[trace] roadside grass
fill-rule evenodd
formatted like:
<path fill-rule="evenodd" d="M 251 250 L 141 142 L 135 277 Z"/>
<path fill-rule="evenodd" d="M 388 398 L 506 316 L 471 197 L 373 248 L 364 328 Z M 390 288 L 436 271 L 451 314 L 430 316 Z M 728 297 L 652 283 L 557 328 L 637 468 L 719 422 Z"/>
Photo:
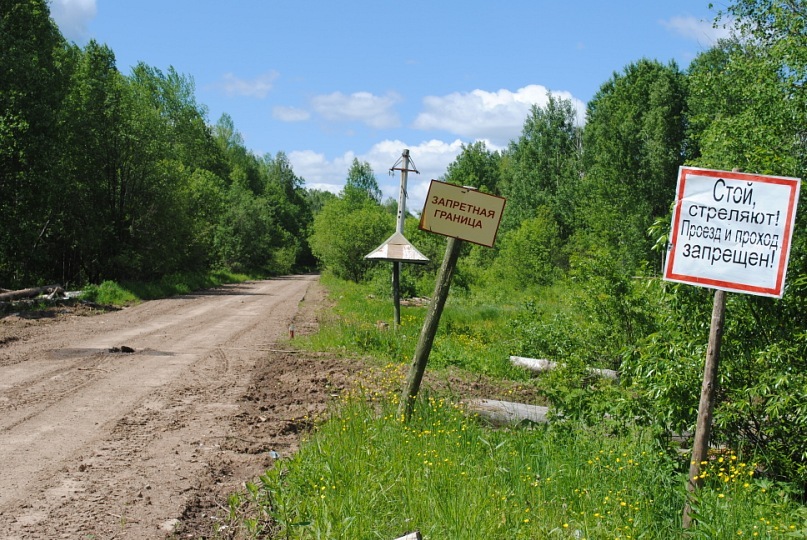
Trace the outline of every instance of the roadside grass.
<path fill-rule="evenodd" d="M 184 273 L 167 275 L 158 281 L 144 282 L 123 282 L 105 281 L 98 285 L 91 285 L 86 288 L 82 296 L 83 300 L 105 305 L 121 306 L 135 303 L 142 301 L 169 297 L 182 294 L 187 294 L 197 290 L 214 287 L 228 283 L 236 283 L 253 279 L 252 276 L 225 271 L 215 271 L 208 273 Z"/>
<path fill-rule="evenodd" d="M 586 424 L 570 421 L 495 429 L 468 415 L 460 405 L 439 394 L 422 389 L 413 418 L 406 425 L 395 415 L 404 377 L 401 364 L 410 362 L 426 309 L 404 307 L 398 331 L 377 322 L 392 322 L 392 301 L 369 293 L 370 289 L 323 276 L 323 282 L 336 304 L 331 312 L 321 314 L 320 333 L 294 340 L 302 348 L 362 356 L 372 370 L 357 374 L 358 386 L 342 395 L 294 456 L 279 461 L 242 492 L 230 495 L 228 521 L 217 531 L 220 538 L 396 538 L 418 529 L 426 539 L 524 539 L 561 538 L 589 539 L 762 538 L 807 538 L 807 511 L 785 486 L 765 479 L 751 460 L 729 452 L 713 455 L 703 466 L 704 484 L 693 503 L 697 526 L 685 532 L 681 529 L 688 465 L 678 452 L 656 437 L 653 428 L 608 423 Z M 518 343 L 519 331 L 510 324 L 526 297 L 494 304 L 461 293 L 449 298 L 429 363 L 430 371 L 449 366 L 502 378 L 528 380 L 526 373 L 510 367 L 506 359 Z M 545 301 L 557 303 L 559 313 L 564 311 L 563 286 L 545 291 Z"/>
<path fill-rule="evenodd" d="M 321 280 L 336 303 L 331 312 L 322 314 L 318 334 L 302 337 L 297 344 L 306 349 L 345 352 L 377 358 L 381 362 L 409 363 L 412 359 L 426 312 L 428 307 L 401 306 L 401 324 L 396 330 L 393 326 L 393 303 L 391 297 L 382 297 L 371 293 L 369 287 L 336 279 L 324 273 Z M 448 298 L 429 361 L 430 369 L 456 366 L 471 372 L 514 379 L 525 379 L 527 374 L 509 365 L 512 331 L 511 320 L 518 301 L 510 303 L 494 303 L 466 295 L 455 295 Z"/>
<path fill-rule="evenodd" d="M 705 467 L 705 483 L 696 506 L 698 522 L 696 528 L 685 534 L 680 525 L 685 496 L 685 477 L 677 458 L 647 430 L 638 427 L 622 434 L 571 423 L 495 430 L 468 416 L 462 408 L 435 395 L 422 394 L 412 420 L 406 425 L 396 417 L 398 394 L 402 380 L 397 366 L 392 366 L 374 383 L 368 375 L 360 377 L 365 383 L 344 394 L 334 406 L 330 419 L 319 425 L 293 457 L 282 460 L 229 501 L 230 520 L 218 533 L 229 538 L 374 538 L 393 539 L 418 529 L 426 539 L 656 538 L 803 538 L 806 532 L 800 508 L 775 486 L 755 476 L 755 467 L 733 454 L 716 456 Z"/>

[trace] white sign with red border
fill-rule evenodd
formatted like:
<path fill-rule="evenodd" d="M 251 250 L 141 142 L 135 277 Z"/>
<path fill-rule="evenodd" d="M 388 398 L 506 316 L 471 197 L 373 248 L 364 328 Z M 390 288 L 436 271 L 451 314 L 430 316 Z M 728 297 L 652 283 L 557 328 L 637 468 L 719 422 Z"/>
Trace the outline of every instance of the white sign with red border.
<path fill-rule="evenodd" d="M 742 293 L 782 298 L 800 187 L 800 179 L 685 167 L 680 167 L 674 212 L 672 218 L 671 239 L 664 270 L 664 280 Z"/>

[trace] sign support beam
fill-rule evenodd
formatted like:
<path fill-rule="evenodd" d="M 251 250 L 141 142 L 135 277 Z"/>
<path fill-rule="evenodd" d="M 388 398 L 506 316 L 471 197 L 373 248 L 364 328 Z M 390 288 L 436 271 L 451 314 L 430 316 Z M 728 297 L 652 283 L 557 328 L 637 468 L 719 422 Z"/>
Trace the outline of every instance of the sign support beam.
<path fill-rule="evenodd" d="M 414 355 L 403 393 L 400 400 L 398 411 L 398 417 L 408 422 L 413 411 L 414 405 L 423 377 L 439 323 L 449 292 L 451 282 L 463 241 L 449 236 L 447 243 L 446 251 L 437 278 L 434 291 Z"/>
<path fill-rule="evenodd" d="M 684 529 L 690 529 L 693 520 L 691 504 L 692 494 L 703 485 L 700 477 L 701 463 L 707 459 L 715 399 L 721 344 L 725 318 L 726 292 L 722 290 L 715 290 L 709 338 L 705 362 L 703 379 L 698 411 L 695 435 L 692 451 L 687 487 L 688 495 L 683 514 L 682 525 Z"/>

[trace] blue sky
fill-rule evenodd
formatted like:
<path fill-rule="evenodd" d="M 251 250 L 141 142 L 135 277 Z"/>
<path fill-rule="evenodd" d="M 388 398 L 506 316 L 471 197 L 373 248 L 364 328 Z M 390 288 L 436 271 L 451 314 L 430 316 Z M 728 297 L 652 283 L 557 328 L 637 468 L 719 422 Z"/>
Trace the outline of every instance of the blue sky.
<path fill-rule="evenodd" d="M 712 26 L 715 15 L 707 0 L 654 0 L 602 2 L 591 0 L 410 1 L 354 0 L 340 2 L 320 0 L 51 0 L 52 15 L 66 38 L 84 46 L 91 38 L 107 45 L 115 52 L 118 69 L 126 75 L 140 61 L 164 71 L 170 66 L 195 80 L 197 101 L 208 109 L 208 122 L 215 123 L 225 112 L 232 117 L 248 148 L 257 154 L 285 152 L 306 187 L 339 191 L 354 157 L 371 164 L 385 198 L 398 196 L 400 177 L 388 172 L 407 147 L 420 174 L 409 175 L 409 210 L 420 211 L 430 179 L 440 177 L 464 145 L 480 139 L 496 150 L 519 136 L 531 103 L 545 104 L 547 91 L 574 101 L 584 122 L 585 106 L 603 83 L 630 63 L 643 58 L 677 62 L 682 68 L 726 33 Z"/>

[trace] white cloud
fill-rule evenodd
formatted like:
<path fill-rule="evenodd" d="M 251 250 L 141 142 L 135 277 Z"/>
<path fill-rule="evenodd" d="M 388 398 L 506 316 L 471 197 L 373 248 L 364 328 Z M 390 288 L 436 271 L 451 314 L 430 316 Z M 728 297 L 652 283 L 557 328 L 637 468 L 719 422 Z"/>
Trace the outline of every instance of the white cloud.
<path fill-rule="evenodd" d="M 274 82 L 280 75 L 275 71 L 271 71 L 260 75 L 252 80 L 247 80 L 238 78 L 232 73 L 226 73 L 223 77 L 221 82 L 216 85 L 219 89 L 223 90 L 225 94 L 231 97 L 236 96 L 244 96 L 253 97 L 261 99 L 265 98 L 273 87 Z"/>
<path fill-rule="evenodd" d="M 305 179 L 305 187 L 325 190 L 337 193 L 341 190 L 353 159 L 355 155 L 350 151 L 332 160 L 328 160 L 324 154 L 310 150 L 288 152 L 288 157 L 296 175 Z"/>
<path fill-rule="evenodd" d="M 384 199 L 391 197 L 397 201 L 399 195 L 401 175 L 399 171 L 393 171 L 394 174 L 389 174 L 389 170 L 400 157 L 403 150 L 408 147 L 413 164 L 420 174 L 408 173 L 407 189 L 408 195 L 407 208 L 410 212 L 419 213 L 422 209 L 431 179 L 438 179 L 445 174 L 449 164 L 454 161 L 461 151 L 463 142 L 457 139 L 452 142 L 448 142 L 432 139 L 416 145 L 408 145 L 398 140 L 385 140 L 374 145 L 363 159 L 371 163 L 378 179 Z"/>
<path fill-rule="evenodd" d="M 87 25 L 97 14 L 96 0 L 51 0 L 51 15 L 66 39 L 79 43 L 83 43 L 89 35 Z"/>
<path fill-rule="evenodd" d="M 694 41 L 705 46 L 710 46 L 716 43 L 720 39 L 728 38 L 731 34 L 730 25 L 722 24 L 716 27 L 711 22 L 691 16 L 677 16 L 667 20 L 663 20 L 659 22 L 669 30 L 683 37 Z"/>
<path fill-rule="evenodd" d="M 303 109 L 293 107 L 277 106 L 272 109 L 272 116 L 275 118 L 284 122 L 299 122 L 308 120 L 310 117 L 310 113 Z"/>
<path fill-rule="evenodd" d="M 494 93 L 478 89 L 467 93 L 456 92 L 445 96 L 428 96 L 423 99 L 424 109 L 415 119 L 413 127 L 424 130 L 438 129 L 462 136 L 477 139 L 487 139 L 498 145 L 503 145 L 519 136 L 532 105 L 545 106 L 548 101 L 548 89 L 540 85 L 530 85 L 513 92 L 504 88 Z M 582 123 L 585 113 L 585 103 L 564 91 L 552 91 L 553 95 L 560 98 L 571 100 L 578 114 L 578 122 Z"/>
<path fill-rule="evenodd" d="M 409 173 L 407 182 L 408 194 L 407 208 L 412 212 L 421 212 L 430 180 L 437 179 L 445 173 L 448 166 L 460 152 L 463 142 L 459 140 L 448 142 L 433 139 L 422 142 L 418 145 L 409 145 L 399 140 L 385 140 L 375 144 L 364 154 L 358 156 L 350 151 L 329 161 L 323 154 L 309 150 L 289 152 L 288 156 L 296 175 L 305 179 L 306 188 L 319 189 L 338 193 L 342 188 L 349 169 L 354 158 L 368 162 L 374 171 L 384 200 L 390 197 L 397 201 L 400 188 L 400 171 L 394 171 L 390 175 L 390 169 L 401 156 L 403 149 L 408 148 L 413 162 L 420 174 Z"/>
<path fill-rule="evenodd" d="M 393 108 L 402 98 L 393 92 L 388 93 L 384 96 L 376 96 L 368 92 L 358 92 L 348 95 L 338 92 L 330 94 L 317 96 L 312 99 L 312 105 L 315 111 L 328 120 L 335 121 L 358 121 L 377 129 L 393 128 L 400 126 L 400 120 Z"/>

